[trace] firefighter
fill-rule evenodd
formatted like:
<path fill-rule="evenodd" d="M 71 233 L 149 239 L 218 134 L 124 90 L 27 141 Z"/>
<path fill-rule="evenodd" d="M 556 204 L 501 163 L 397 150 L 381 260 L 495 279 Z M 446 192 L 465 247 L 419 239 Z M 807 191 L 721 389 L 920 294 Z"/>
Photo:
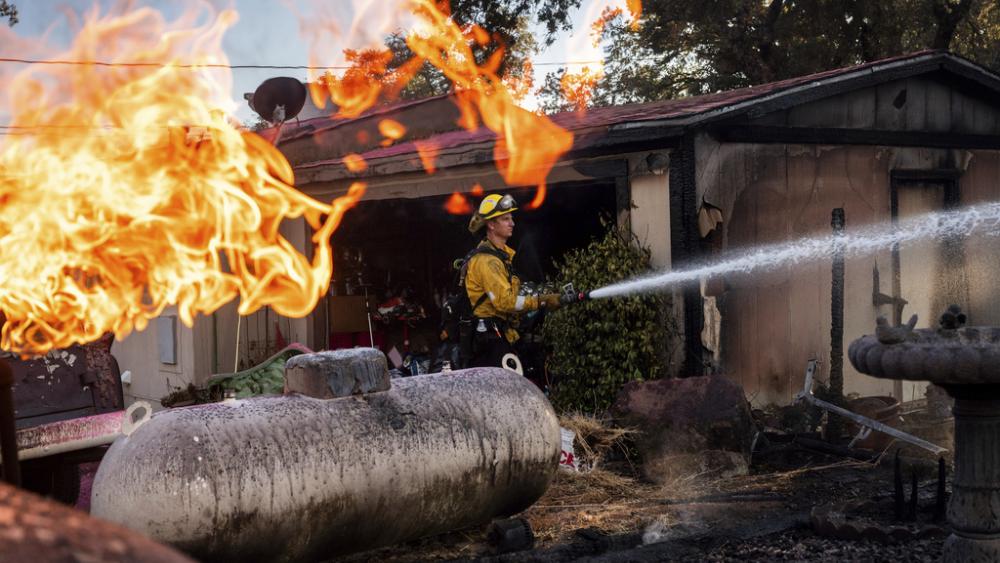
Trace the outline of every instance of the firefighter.
<path fill-rule="evenodd" d="M 519 294 L 520 282 L 512 267 L 512 258 L 516 252 L 506 245 L 513 232 L 514 222 L 512 213 L 517 210 L 515 200 L 509 195 L 490 194 L 483 199 L 470 221 L 469 232 L 476 233 L 485 227 L 485 237 L 468 261 L 465 277 L 465 288 L 472 307 L 472 356 L 470 367 L 501 366 L 503 357 L 509 353 L 515 354 L 514 346 L 519 337 L 516 329 L 520 315 L 538 309 L 554 310 L 560 306 L 560 294 L 547 294 L 536 296 Z"/>

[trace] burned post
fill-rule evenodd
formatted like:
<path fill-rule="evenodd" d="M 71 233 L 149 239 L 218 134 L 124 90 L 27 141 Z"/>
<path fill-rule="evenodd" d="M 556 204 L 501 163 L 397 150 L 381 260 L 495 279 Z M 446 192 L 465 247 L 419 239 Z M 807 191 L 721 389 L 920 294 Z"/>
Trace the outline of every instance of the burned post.
<path fill-rule="evenodd" d="M 9 364 L 4 360 L 0 358 L 0 461 L 2 461 L 2 472 L 3 480 L 15 486 L 20 486 L 20 469 L 15 424 L 14 402 L 12 389 L 14 381 L 13 373 Z"/>
<path fill-rule="evenodd" d="M 905 510 L 905 501 L 901 462 L 899 454 L 899 450 L 896 450 L 894 460 L 894 515 L 896 520 L 904 520 Z"/>
<path fill-rule="evenodd" d="M 829 384 L 829 389 L 833 403 L 843 407 L 843 337 L 844 313 L 845 257 L 843 241 L 845 224 L 845 214 L 843 208 L 833 208 L 831 216 L 831 226 L 833 231 L 835 243 L 832 261 L 831 308 L 831 338 Z M 843 427 L 842 422 L 836 417 L 828 417 L 826 431 L 827 439 L 832 442 L 838 441 Z"/>

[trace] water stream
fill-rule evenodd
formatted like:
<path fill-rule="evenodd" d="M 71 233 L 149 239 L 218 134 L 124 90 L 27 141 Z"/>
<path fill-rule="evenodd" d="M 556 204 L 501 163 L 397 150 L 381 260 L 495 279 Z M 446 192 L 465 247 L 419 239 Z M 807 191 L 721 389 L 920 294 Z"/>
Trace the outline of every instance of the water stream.
<path fill-rule="evenodd" d="M 934 212 L 902 220 L 895 225 L 883 223 L 858 229 L 841 236 L 829 235 L 808 238 L 743 250 L 708 264 L 678 270 L 659 272 L 631 280 L 620 282 L 591 291 L 589 297 L 596 299 L 667 290 L 676 284 L 698 280 L 702 277 L 725 274 L 762 272 L 779 267 L 808 262 L 830 256 L 840 248 L 846 257 L 865 255 L 881 249 L 889 249 L 894 244 L 921 240 L 964 236 L 975 233 L 991 236 L 1000 235 L 1000 202 L 991 202 L 952 211 Z"/>

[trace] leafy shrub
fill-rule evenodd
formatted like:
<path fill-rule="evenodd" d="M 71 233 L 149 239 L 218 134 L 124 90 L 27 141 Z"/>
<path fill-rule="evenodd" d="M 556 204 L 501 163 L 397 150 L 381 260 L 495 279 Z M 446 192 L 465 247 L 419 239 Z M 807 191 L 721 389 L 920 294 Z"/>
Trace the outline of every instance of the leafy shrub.
<path fill-rule="evenodd" d="M 543 327 L 544 340 L 551 349 L 547 367 L 553 376 L 551 398 L 555 406 L 562 411 L 601 412 L 609 407 L 623 385 L 629 381 L 659 378 L 665 371 L 665 351 L 672 333 L 676 334 L 676 326 L 672 319 L 665 316 L 668 298 L 661 294 L 640 295 L 593 300 L 560 309 L 547 318 Z M 572 250 L 556 262 L 560 283 L 572 282 L 578 291 L 588 291 L 646 273 L 650 270 L 650 250 L 640 245 L 635 236 L 605 219 L 606 234 L 583 249 Z"/>

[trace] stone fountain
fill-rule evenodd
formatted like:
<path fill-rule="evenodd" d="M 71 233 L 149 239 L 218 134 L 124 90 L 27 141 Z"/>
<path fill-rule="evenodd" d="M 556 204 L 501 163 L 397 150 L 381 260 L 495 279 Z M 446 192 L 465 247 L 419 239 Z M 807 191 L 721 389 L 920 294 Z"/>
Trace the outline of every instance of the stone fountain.
<path fill-rule="evenodd" d="M 945 542 L 944 559 L 949 562 L 1000 561 L 1000 327 L 965 327 L 966 316 L 953 304 L 941 317 L 939 328 L 915 329 L 916 315 L 905 325 L 893 327 L 880 317 L 874 335 L 866 335 L 850 344 L 848 353 L 850 361 L 858 371 L 880 378 L 934 382 L 943 387 L 955 400 L 955 470 L 947 513 L 952 533 Z"/>

